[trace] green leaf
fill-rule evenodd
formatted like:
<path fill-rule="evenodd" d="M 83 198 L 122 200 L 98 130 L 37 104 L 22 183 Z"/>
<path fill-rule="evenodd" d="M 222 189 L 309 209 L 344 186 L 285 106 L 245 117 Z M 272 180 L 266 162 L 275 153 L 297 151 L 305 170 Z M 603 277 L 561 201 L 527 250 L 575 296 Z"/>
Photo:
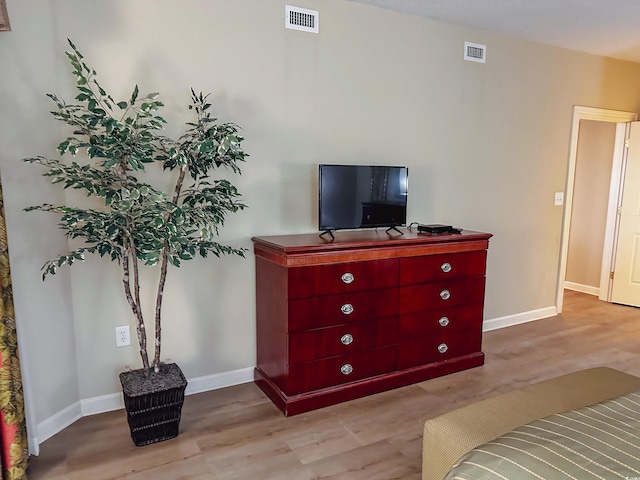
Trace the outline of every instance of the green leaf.
<path fill-rule="evenodd" d="M 179 258 L 183 260 L 190 260 L 194 258 L 194 256 L 191 252 L 181 251 L 182 252 L 178 252 Z"/>
<path fill-rule="evenodd" d="M 139 91 L 137 84 L 136 84 L 132 93 L 129 103 L 131 105 L 133 105 L 138 97 Z"/>
<path fill-rule="evenodd" d="M 65 153 L 67 150 L 69 146 L 70 140 L 68 139 L 59 144 L 57 149 L 61 155 Z"/>
<path fill-rule="evenodd" d="M 139 258 L 144 261 L 145 265 L 151 266 L 156 265 L 159 261 L 159 254 L 156 252 L 150 252 L 148 253 L 139 255 Z"/>

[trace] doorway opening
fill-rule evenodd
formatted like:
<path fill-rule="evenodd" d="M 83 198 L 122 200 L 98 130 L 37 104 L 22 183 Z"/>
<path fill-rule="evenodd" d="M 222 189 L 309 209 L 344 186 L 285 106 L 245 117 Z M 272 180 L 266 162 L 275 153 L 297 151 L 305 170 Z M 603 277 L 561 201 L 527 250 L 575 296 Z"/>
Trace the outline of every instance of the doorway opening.
<path fill-rule="evenodd" d="M 558 314 L 562 312 L 565 282 L 566 278 L 573 204 L 575 191 L 576 169 L 578 158 L 578 142 L 581 120 L 590 120 L 602 122 L 612 122 L 618 124 L 624 124 L 637 120 L 638 113 L 578 106 L 574 106 L 570 142 L 570 148 L 565 191 L 565 201 L 563 213 L 559 266 L 556 295 L 556 309 Z M 624 148 L 625 125 L 617 125 L 616 130 L 616 136 L 614 146 L 614 161 L 613 161 L 607 218 L 604 235 L 604 247 L 601 272 L 607 271 L 611 264 L 614 245 L 616 210 L 612 210 L 611 204 L 616 205 L 620 190 L 620 170 L 622 166 L 622 152 Z M 602 277 L 606 274 L 602 273 L 600 285 L 603 285 Z M 603 299 L 603 292 L 599 292 L 599 297 Z M 606 285 L 610 285 L 607 280 Z"/>

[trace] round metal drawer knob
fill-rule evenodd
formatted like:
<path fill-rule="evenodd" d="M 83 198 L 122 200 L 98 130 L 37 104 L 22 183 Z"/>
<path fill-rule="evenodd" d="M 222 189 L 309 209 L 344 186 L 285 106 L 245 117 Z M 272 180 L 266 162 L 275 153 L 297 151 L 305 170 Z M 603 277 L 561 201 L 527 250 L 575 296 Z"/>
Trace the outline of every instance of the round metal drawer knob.
<path fill-rule="evenodd" d="M 443 354 L 447 352 L 448 351 L 448 347 L 446 343 L 441 343 L 437 348 L 439 352 L 439 353 Z"/>
<path fill-rule="evenodd" d="M 355 279 L 354 275 L 352 273 L 348 272 L 346 273 L 344 273 L 341 277 L 341 281 L 342 279 L 343 283 L 348 284 L 352 283 Z"/>
<path fill-rule="evenodd" d="M 446 262 L 442 264 L 440 268 L 445 273 L 449 273 L 452 269 L 452 267 L 450 263 Z"/>
<path fill-rule="evenodd" d="M 340 370 L 343 375 L 348 375 L 352 373 L 353 372 L 353 368 L 352 365 L 347 363 L 342 366 Z"/>
<path fill-rule="evenodd" d="M 351 314 L 354 310 L 354 308 L 352 304 L 351 304 L 348 303 L 341 306 L 341 310 L 343 314 L 347 315 Z"/>
<path fill-rule="evenodd" d="M 350 334 L 346 334 L 342 336 L 340 340 L 342 344 L 346 345 L 350 345 L 353 341 L 354 340 L 352 335 Z"/>
<path fill-rule="evenodd" d="M 441 299 L 446 300 L 448 300 L 451 296 L 451 295 L 450 291 L 445 289 L 446 290 L 441 291 L 439 295 L 440 295 Z"/>
<path fill-rule="evenodd" d="M 438 322 L 439 322 L 440 326 L 445 327 L 449 325 L 450 321 L 447 316 L 444 316 L 440 318 Z"/>

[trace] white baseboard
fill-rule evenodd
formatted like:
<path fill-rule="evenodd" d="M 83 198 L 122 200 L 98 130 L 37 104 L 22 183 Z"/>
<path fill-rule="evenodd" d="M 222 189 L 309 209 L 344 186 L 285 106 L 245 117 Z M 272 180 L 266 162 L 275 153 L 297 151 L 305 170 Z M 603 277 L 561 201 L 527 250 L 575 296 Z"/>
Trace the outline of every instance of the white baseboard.
<path fill-rule="evenodd" d="M 507 316 L 486 320 L 484 321 L 483 330 L 485 332 L 498 329 L 516 325 L 554 316 L 557 315 L 557 310 L 555 306 L 544 308 Z"/>
<path fill-rule="evenodd" d="M 254 378 L 253 374 L 254 367 L 247 368 L 205 376 L 195 378 L 188 380 L 188 384 L 184 395 L 195 394 L 219 389 L 245 383 L 252 382 Z"/>
<path fill-rule="evenodd" d="M 34 437 L 28 436 L 28 444 L 29 454 L 31 455 L 38 456 L 39 454 L 39 445 L 40 445 L 37 437 Z"/>
<path fill-rule="evenodd" d="M 124 403 L 122 393 L 120 392 L 80 400 L 81 410 L 82 416 L 86 416 L 98 414 L 121 409 L 124 408 Z"/>
<path fill-rule="evenodd" d="M 125 408 L 121 392 L 81 400 L 37 424 L 37 435 L 29 438 L 29 450 L 32 455 L 38 455 L 40 444 L 81 418 L 87 416 L 117 410 Z M 253 381 L 253 375 L 254 367 L 250 367 L 232 371 L 189 379 L 184 395 L 189 395 L 223 388 Z"/>
<path fill-rule="evenodd" d="M 600 288 L 592 286 L 580 284 L 572 282 L 565 281 L 564 288 L 570 290 L 596 296 L 599 296 L 600 292 Z"/>

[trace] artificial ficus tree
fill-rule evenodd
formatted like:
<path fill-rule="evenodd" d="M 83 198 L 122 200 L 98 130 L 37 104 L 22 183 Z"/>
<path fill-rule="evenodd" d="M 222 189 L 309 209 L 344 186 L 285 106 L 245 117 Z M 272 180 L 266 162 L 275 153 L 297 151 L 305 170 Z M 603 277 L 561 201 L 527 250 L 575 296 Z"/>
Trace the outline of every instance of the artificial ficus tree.
<path fill-rule="evenodd" d="M 117 102 L 98 84 L 95 71 L 87 66 L 77 48 L 69 41 L 71 50 L 66 53 L 72 67 L 77 93 L 74 103 L 67 103 L 55 94 L 48 95 L 55 104 L 54 117 L 72 127 L 73 133 L 58 145 L 57 150 L 61 157 L 86 153 L 82 161 L 66 161 L 39 156 L 22 160 L 44 166 L 52 183 L 86 192 L 87 196 L 99 199 L 100 208 L 83 208 L 75 206 L 45 204 L 28 207 L 26 211 L 39 210 L 60 215 L 59 227 L 69 239 L 82 239 L 82 246 L 45 263 L 43 267 L 43 279 L 56 273 L 59 267 L 83 260 L 86 254 L 95 254 L 120 263 L 124 293 L 134 317 L 143 368 L 158 371 L 160 363 L 162 304 L 168 268 L 199 256 L 230 254 L 244 256 L 245 249 L 219 244 L 216 239 L 228 213 L 246 208 L 237 190 L 228 180 L 211 177 L 216 170 L 223 169 L 240 175 L 239 165 L 248 155 L 242 150 L 238 126 L 232 123 L 221 123 L 210 115 L 207 97 L 192 90 L 190 108 L 195 114 L 195 121 L 187 123 L 185 133 L 176 140 L 160 135 L 166 120 L 157 114 L 162 105 L 156 93 L 141 96 L 136 84 L 129 99 Z M 154 318 L 155 348 L 153 360 L 148 357 L 146 325 L 140 294 L 142 265 L 160 267 L 160 273 L 156 293 Z M 140 178 L 153 167 L 172 177 L 173 185 L 169 192 L 161 191 Z"/>

